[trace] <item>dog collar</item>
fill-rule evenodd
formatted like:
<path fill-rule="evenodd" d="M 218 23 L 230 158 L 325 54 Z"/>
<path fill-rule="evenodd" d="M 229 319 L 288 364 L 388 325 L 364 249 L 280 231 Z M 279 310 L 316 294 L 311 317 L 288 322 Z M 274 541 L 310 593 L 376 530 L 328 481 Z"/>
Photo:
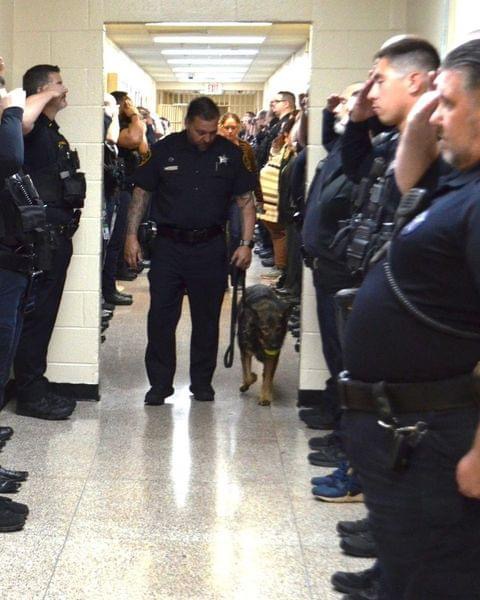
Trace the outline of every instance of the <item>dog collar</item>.
<path fill-rule="evenodd" d="M 280 352 L 280 350 L 270 350 L 264 349 L 264 353 L 268 356 L 275 356 L 279 354 Z"/>

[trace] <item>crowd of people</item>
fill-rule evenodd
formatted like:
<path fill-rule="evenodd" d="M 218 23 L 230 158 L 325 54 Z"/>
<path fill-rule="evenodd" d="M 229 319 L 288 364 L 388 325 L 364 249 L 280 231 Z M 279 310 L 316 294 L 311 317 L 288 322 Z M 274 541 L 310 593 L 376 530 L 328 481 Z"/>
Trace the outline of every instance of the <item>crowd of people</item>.
<path fill-rule="evenodd" d="M 217 362 L 220 312 L 230 272 L 249 269 L 254 250 L 266 270 L 261 275 L 292 308 L 291 331 L 299 337 L 302 264 L 311 269 L 324 356 L 330 375 L 324 390 L 299 398 L 299 416 L 309 428 L 330 432 L 310 439 L 309 463 L 336 470 L 311 479 L 313 498 L 328 502 L 365 502 L 367 513 L 360 521 L 339 521 L 340 547 L 349 555 L 376 558 L 371 568 L 357 573 L 336 572 L 331 584 L 351 600 L 480 599 L 480 579 L 477 566 L 480 555 L 480 434 L 478 428 L 478 376 L 475 371 L 480 352 L 480 211 L 478 199 L 480 152 L 480 40 L 474 38 L 451 51 L 441 64 L 437 50 L 427 40 L 411 35 L 388 40 L 374 56 L 369 78 L 327 98 L 323 116 L 322 141 L 326 154 L 306 192 L 308 98 L 281 90 L 260 113 L 222 113 L 210 97 L 199 96 L 188 105 L 183 132 L 169 133 L 169 123 L 136 106 L 124 90 L 104 96 L 104 238 L 102 278 L 104 330 L 116 305 L 130 305 L 134 299 L 119 288 L 117 280 L 132 280 L 147 266 L 150 294 L 145 362 L 150 386 L 144 404 L 159 407 L 173 394 L 176 363 L 175 337 L 184 296 L 188 296 L 192 325 L 190 353 L 190 388 L 194 401 L 211 402 L 216 398 L 212 381 Z M 22 89 L 4 90 L 4 63 L 0 60 L 0 173 L 5 185 L 0 194 L 0 395 L 16 398 L 18 415 L 53 420 L 69 418 L 76 402 L 45 377 L 47 352 L 59 306 L 87 188 L 77 157 L 54 119 L 67 105 L 67 90 L 57 65 L 38 65 L 25 72 Z M 0 496 L 0 532 L 22 529 L 29 511 L 26 506 Z M 0 491 L 14 491 L 29 473 L 0 468 Z M 11 428 L 0 428 L 2 446 L 13 434 Z M 15 379 L 6 389 L 12 366 Z"/>

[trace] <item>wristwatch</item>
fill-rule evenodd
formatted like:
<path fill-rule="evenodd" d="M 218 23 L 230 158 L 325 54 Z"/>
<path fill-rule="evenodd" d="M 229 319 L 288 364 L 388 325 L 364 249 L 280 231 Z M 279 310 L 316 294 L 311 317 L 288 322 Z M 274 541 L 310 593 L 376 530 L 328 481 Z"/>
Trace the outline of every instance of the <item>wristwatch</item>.
<path fill-rule="evenodd" d="M 252 240 L 247 240 L 241 239 L 239 243 L 239 246 L 246 246 L 250 248 L 251 250 L 254 246 L 254 241 Z"/>

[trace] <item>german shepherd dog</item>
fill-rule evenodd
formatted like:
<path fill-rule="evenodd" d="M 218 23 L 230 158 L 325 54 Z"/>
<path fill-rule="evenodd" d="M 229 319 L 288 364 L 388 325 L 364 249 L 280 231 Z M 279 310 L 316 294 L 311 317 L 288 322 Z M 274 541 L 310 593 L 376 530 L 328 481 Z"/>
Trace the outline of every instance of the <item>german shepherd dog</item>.
<path fill-rule="evenodd" d="M 269 406 L 273 398 L 272 385 L 280 354 L 287 330 L 288 317 L 290 312 L 290 307 L 279 299 L 271 288 L 265 285 L 260 284 L 247 287 L 239 306 L 238 319 L 238 342 L 240 350 L 243 373 L 243 383 L 239 390 L 244 393 L 257 380 L 257 376 L 252 370 L 252 356 L 263 363 L 263 380 L 259 404 L 265 406 Z"/>

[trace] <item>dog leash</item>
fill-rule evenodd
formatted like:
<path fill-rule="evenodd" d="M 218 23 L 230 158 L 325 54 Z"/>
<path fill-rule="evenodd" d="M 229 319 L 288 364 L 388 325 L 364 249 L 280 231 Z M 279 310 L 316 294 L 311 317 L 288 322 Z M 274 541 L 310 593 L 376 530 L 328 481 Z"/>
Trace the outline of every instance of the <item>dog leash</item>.
<path fill-rule="evenodd" d="M 232 277 L 233 287 L 231 311 L 230 332 L 230 343 L 224 355 L 224 364 L 225 368 L 231 368 L 234 360 L 234 352 L 238 314 L 238 291 L 240 287 L 243 299 L 245 292 L 246 271 L 235 266 L 232 271 Z"/>

